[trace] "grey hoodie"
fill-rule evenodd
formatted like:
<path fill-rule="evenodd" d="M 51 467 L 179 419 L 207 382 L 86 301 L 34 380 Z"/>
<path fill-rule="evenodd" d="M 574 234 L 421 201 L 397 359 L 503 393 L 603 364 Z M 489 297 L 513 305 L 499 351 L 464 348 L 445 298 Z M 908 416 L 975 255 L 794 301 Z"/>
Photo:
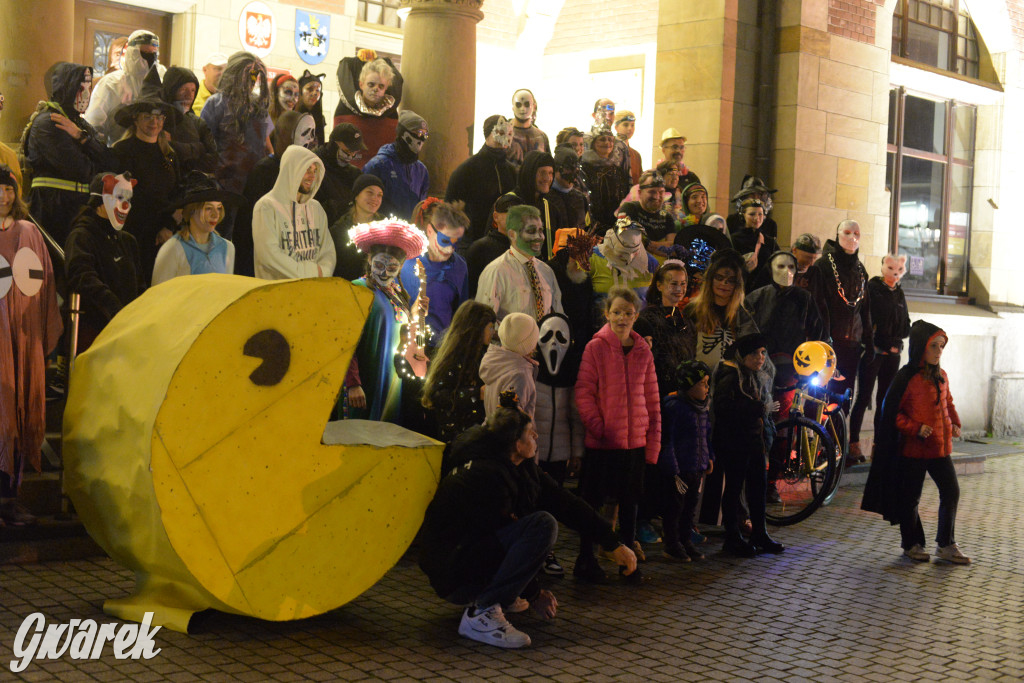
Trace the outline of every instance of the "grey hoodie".
<path fill-rule="evenodd" d="M 322 161 L 311 150 L 293 145 L 286 148 L 281 158 L 280 170 L 273 189 L 257 201 L 253 210 L 252 229 L 253 233 L 255 277 L 265 279 L 281 279 L 332 276 L 337 255 L 328 227 L 326 212 L 314 197 L 324 177 L 325 169 Z M 297 198 L 303 177 L 310 164 L 316 166 L 316 175 L 309 193 Z"/>

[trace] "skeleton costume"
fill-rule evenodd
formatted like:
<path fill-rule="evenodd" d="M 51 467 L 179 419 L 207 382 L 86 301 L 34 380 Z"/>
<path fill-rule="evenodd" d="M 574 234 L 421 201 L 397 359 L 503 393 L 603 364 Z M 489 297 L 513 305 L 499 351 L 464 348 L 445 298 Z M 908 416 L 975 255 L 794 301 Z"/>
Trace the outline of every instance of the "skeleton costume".
<path fill-rule="evenodd" d="M 9 214 L 0 219 L 0 498 L 16 497 L 26 460 L 37 472 L 40 468 L 40 451 L 45 435 L 45 394 L 47 357 L 56 347 L 62 331 L 62 322 L 56 299 L 56 285 L 50 258 L 42 234 L 31 221 L 15 219 Z M 17 196 L 20 189 L 8 167 L 0 167 L 0 184 L 12 187 Z"/>

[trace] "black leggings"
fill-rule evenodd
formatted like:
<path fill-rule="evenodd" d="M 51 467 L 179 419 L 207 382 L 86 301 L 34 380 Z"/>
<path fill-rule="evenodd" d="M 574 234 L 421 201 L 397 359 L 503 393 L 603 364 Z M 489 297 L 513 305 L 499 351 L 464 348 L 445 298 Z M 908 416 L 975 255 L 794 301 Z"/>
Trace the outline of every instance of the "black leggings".
<path fill-rule="evenodd" d="M 938 526 L 936 536 L 936 545 L 943 547 L 955 542 L 954 530 L 960 492 L 956 472 L 950 456 L 939 458 L 909 458 L 900 456 L 899 460 L 900 474 L 900 492 L 899 499 L 905 507 L 900 522 L 902 546 L 906 550 L 916 545 L 925 546 L 925 537 L 918 508 L 926 472 L 931 477 L 939 489 Z"/>
<path fill-rule="evenodd" d="M 752 538 L 758 538 L 766 535 L 765 517 L 766 513 L 766 457 L 764 451 L 756 451 L 745 449 L 732 450 L 724 458 L 722 452 L 716 449 L 718 463 L 724 462 L 725 487 L 722 499 L 722 514 L 723 526 L 727 534 L 739 534 L 740 526 L 740 497 L 745 485 L 746 497 L 752 528 Z"/>

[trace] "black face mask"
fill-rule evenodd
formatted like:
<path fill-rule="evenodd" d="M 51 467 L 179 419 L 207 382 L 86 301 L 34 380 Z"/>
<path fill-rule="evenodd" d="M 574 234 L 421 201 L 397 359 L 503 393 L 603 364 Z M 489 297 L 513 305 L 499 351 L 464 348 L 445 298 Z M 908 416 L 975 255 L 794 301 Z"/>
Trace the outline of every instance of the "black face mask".
<path fill-rule="evenodd" d="M 152 53 L 140 51 L 140 55 L 145 62 L 150 68 L 156 61 L 157 57 L 157 53 L 153 52 Z"/>

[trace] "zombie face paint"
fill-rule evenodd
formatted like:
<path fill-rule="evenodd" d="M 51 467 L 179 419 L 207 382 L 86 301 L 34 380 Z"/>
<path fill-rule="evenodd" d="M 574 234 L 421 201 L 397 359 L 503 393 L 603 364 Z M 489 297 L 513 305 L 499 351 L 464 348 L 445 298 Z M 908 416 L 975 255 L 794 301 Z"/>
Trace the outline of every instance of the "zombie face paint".
<path fill-rule="evenodd" d="M 541 222 L 538 218 L 530 217 L 525 217 L 521 230 L 517 233 L 513 233 L 515 236 L 514 244 L 517 250 L 526 255 L 531 256 L 539 256 L 542 250 L 545 238 L 543 227 Z"/>
<path fill-rule="evenodd" d="M 136 182 L 134 179 L 129 180 L 123 175 L 111 175 L 104 176 L 104 184 L 102 197 L 104 209 L 110 222 L 114 229 L 120 231 L 123 227 L 131 207 L 134 186 Z"/>
<path fill-rule="evenodd" d="M 297 82 L 290 80 L 283 83 L 278 86 L 278 102 L 281 107 L 286 110 L 294 110 L 298 102 L 300 90 Z"/>
<path fill-rule="evenodd" d="M 75 99 L 74 106 L 75 110 L 80 114 L 84 114 L 88 107 L 91 95 L 92 79 L 92 73 L 91 69 L 86 69 L 78 92 Z"/>
<path fill-rule="evenodd" d="M 883 258 L 881 272 L 882 276 L 886 284 L 890 287 L 894 287 L 906 273 L 906 265 L 907 255 L 895 256 L 889 253 Z"/>
<path fill-rule="evenodd" d="M 794 279 L 797 265 L 794 258 L 787 256 L 779 256 L 772 259 L 771 264 L 771 273 L 773 281 L 781 287 L 787 287 L 792 286 Z"/>
<path fill-rule="evenodd" d="M 293 144 L 312 149 L 316 146 L 315 129 L 315 122 L 312 116 L 304 115 L 300 119 L 293 133 Z"/>
<path fill-rule="evenodd" d="M 401 269 L 402 263 L 395 257 L 385 252 L 380 252 L 370 257 L 371 275 L 378 284 L 382 287 L 389 287 L 398 275 Z"/>
<path fill-rule="evenodd" d="M 513 100 L 514 118 L 520 123 L 531 124 L 536 108 L 536 103 L 531 93 L 526 90 L 520 90 L 515 93 Z"/>
<path fill-rule="evenodd" d="M 499 117 L 491 131 L 489 137 L 493 144 L 492 146 L 504 149 L 508 149 L 512 142 L 512 123 L 503 117 Z"/>
<path fill-rule="evenodd" d="M 861 236 L 859 224 L 856 221 L 849 220 L 841 222 L 838 231 L 838 240 L 839 244 L 847 254 L 852 254 L 856 252 L 859 247 L 860 236 Z"/>
<path fill-rule="evenodd" d="M 361 152 L 357 151 L 354 152 L 350 150 L 341 142 L 337 142 L 336 158 L 339 165 L 344 166 L 348 164 L 352 164 L 362 158 Z"/>
<path fill-rule="evenodd" d="M 380 74 L 371 72 L 367 77 L 365 81 L 360 81 L 359 86 L 364 103 L 369 107 L 374 108 L 378 107 L 383 103 L 387 89 L 390 85 L 390 81 L 383 78 Z"/>

